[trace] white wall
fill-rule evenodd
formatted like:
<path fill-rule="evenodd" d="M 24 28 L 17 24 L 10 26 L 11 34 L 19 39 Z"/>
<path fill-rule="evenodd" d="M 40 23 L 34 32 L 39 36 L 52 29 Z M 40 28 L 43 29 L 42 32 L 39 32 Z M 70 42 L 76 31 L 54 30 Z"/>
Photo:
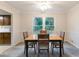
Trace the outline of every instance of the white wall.
<path fill-rule="evenodd" d="M 79 4 L 70 9 L 67 15 L 67 34 L 68 42 L 72 43 L 74 45 L 79 48 Z"/>
<path fill-rule="evenodd" d="M 43 17 L 54 17 L 55 24 L 55 28 L 54 31 L 56 32 L 61 31 L 65 31 L 66 33 L 66 17 L 65 19 L 66 14 L 61 12 L 53 13 L 54 12 L 49 13 L 45 13 L 35 12 L 27 12 L 20 14 L 22 15 L 22 19 L 20 20 L 22 20 L 21 24 L 22 28 L 21 32 L 25 31 L 29 31 L 27 32 L 32 33 L 32 28 L 33 18 L 38 16 Z"/>
<path fill-rule="evenodd" d="M 47 17 L 45 16 L 49 17 L 47 16 L 51 17 L 49 16 L 54 17 L 55 23 L 55 29 L 54 29 L 57 33 L 59 31 L 63 31 L 67 32 L 67 39 L 66 40 L 71 43 L 75 45 L 77 47 L 79 47 L 79 43 L 78 45 L 79 41 L 79 35 L 78 37 L 79 33 L 79 25 L 78 27 L 79 23 L 79 5 L 77 5 L 70 9 L 67 13 L 68 14 L 61 12 L 53 12 L 49 13 L 51 12 L 47 13 L 33 12 L 27 12 L 29 11 L 23 12 L 20 14 L 19 10 L 16 9 L 12 6 L 11 6 L 4 2 L 0 2 L 0 9 L 4 10 L 12 14 L 12 43 L 11 41 L 12 45 L 14 45 L 19 41 L 22 39 L 22 32 L 25 31 L 29 31 L 27 32 L 32 33 L 32 24 L 33 18 L 38 16 L 43 17 Z"/>
<path fill-rule="evenodd" d="M 16 9 L 5 2 L 0 2 L 0 9 L 8 12 L 11 13 L 12 17 L 11 21 L 12 23 L 12 32 L 11 45 L 15 45 L 17 41 L 18 42 L 21 38 L 20 37 L 20 12 Z"/>
<path fill-rule="evenodd" d="M 5 11 L 0 9 L 0 15 L 11 15 L 11 14 Z"/>

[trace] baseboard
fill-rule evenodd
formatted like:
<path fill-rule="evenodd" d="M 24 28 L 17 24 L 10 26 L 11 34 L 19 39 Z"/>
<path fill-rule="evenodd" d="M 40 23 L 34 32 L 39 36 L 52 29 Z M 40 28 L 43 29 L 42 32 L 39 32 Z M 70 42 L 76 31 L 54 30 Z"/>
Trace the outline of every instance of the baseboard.
<path fill-rule="evenodd" d="M 3 45 L 1 52 L 0 53 L 0 54 L 5 52 L 9 49 L 15 46 L 17 46 L 22 43 L 23 43 L 23 41 L 19 41 L 14 45 L 4 47 Z M 4 50 L 3 51 L 3 49 L 4 49 Z"/>
<path fill-rule="evenodd" d="M 79 49 L 79 47 L 77 46 L 73 43 L 69 41 L 66 41 L 75 47 Z"/>
<path fill-rule="evenodd" d="M 0 49 L 0 54 L 5 52 L 9 49 L 15 46 L 17 46 L 22 43 L 24 42 L 21 40 L 17 42 L 16 43 L 15 45 L 5 46 L 1 46 Z"/>
<path fill-rule="evenodd" d="M 17 42 L 14 46 L 18 46 L 20 44 L 24 42 L 21 40 Z"/>

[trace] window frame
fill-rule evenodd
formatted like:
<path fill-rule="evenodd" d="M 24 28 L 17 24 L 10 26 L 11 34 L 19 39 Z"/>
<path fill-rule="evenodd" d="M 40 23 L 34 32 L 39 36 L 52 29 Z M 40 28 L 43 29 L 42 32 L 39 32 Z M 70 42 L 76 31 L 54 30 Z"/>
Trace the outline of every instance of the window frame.
<path fill-rule="evenodd" d="M 41 17 L 34 17 L 33 20 L 32 24 L 33 22 L 32 26 L 33 24 L 32 28 L 32 32 L 35 34 L 39 34 L 40 32 L 40 30 L 36 31 L 34 31 L 34 27 L 37 26 L 42 26 L 43 29 L 43 22 L 42 20 L 42 25 L 35 25 L 35 18 L 41 18 L 43 21 L 43 18 Z"/>
<path fill-rule="evenodd" d="M 52 33 L 54 31 L 55 28 L 55 25 L 54 24 L 55 24 L 54 17 L 45 17 L 43 22 L 43 17 L 40 17 L 42 19 L 42 25 L 35 25 L 35 19 L 36 17 L 33 18 L 33 22 L 32 22 L 33 24 L 32 24 L 32 31 L 33 33 L 38 34 L 40 33 L 40 31 L 34 31 L 34 26 L 42 26 L 42 30 L 43 28 L 46 29 L 46 26 L 49 26 L 49 27 L 52 26 L 53 28 L 52 30 L 47 30 L 48 33 Z M 52 18 L 53 19 L 53 25 L 46 25 L 46 18 Z M 39 16 L 37 18 L 39 18 Z M 43 23 L 44 23 L 44 24 Z M 45 27 L 45 28 L 44 28 Z"/>

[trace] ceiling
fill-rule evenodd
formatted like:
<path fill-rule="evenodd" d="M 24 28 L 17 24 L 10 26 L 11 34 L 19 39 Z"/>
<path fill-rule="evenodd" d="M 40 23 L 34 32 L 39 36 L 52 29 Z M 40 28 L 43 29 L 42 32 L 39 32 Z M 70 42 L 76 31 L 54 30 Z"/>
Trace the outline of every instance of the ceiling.
<path fill-rule="evenodd" d="M 18 9 L 23 12 L 23 11 L 26 12 L 36 12 L 41 11 L 37 5 L 38 4 L 41 2 L 41 3 L 44 2 L 48 2 L 49 4 L 52 8 L 47 10 L 47 11 L 52 12 L 65 12 L 69 10 L 71 8 L 77 4 L 79 4 L 79 1 L 7 1 L 7 3 Z"/>

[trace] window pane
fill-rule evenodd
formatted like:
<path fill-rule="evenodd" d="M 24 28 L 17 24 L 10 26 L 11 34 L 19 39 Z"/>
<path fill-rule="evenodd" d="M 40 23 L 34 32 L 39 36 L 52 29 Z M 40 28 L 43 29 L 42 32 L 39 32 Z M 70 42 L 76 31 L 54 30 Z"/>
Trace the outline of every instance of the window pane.
<path fill-rule="evenodd" d="M 42 19 L 41 17 L 35 17 L 33 27 L 33 32 L 37 34 L 41 31 L 39 30 L 42 30 L 42 22 L 43 24 Z"/>
<path fill-rule="evenodd" d="M 53 31 L 54 30 L 54 26 L 52 25 L 48 26 L 46 26 L 45 29 L 49 31 Z"/>
<path fill-rule="evenodd" d="M 34 26 L 33 30 L 35 33 L 39 33 L 40 31 L 41 29 L 42 31 L 42 26 L 38 25 L 36 26 Z"/>
<path fill-rule="evenodd" d="M 46 17 L 45 24 L 45 28 L 49 34 L 50 33 L 51 33 L 52 30 L 53 32 L 54 28 L 54 18 L 52 17 Z"/>
<path fill-rule="evenodd" d="M 52 17 L 46 17 L 45 25 L 54 25 L 54 18 Z"/>
<path fill-rule="evenodd" d="M 40 17 L 36 17 L 34 20 L 35 23 L 33 24 L 38 25 L 42 25 L 42 18 Z"/>

